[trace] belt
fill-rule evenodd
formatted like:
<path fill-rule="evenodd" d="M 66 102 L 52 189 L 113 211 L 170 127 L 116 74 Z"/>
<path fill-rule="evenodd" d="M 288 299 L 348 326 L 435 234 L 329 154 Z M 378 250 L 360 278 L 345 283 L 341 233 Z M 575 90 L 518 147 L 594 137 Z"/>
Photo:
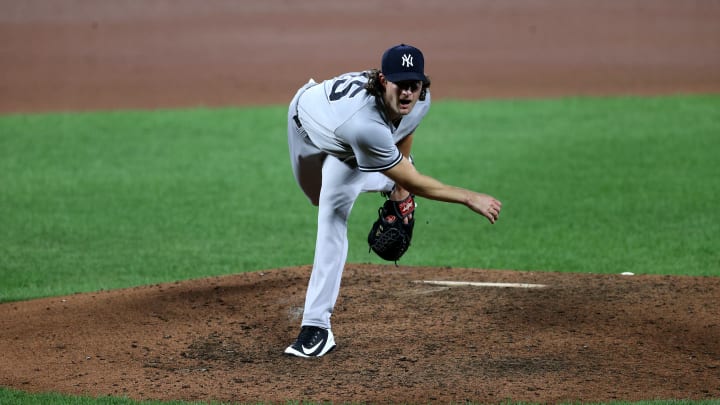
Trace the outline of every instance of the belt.
<path fill-rule="evenodd" d="M 293 117 L 292 117 L 296 124 L 298 128 L 302 128 L 302 125 L 299 119 L 297 112 L 296 113 Z"/>

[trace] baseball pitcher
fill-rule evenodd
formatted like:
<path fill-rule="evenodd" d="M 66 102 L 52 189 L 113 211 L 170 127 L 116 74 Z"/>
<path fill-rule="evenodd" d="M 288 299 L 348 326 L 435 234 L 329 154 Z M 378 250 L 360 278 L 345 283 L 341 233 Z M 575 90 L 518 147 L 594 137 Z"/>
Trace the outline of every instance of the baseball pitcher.
<path fill-rule="evenodd" d="M 348 249 L 347 222 L 353 205 L 361 192 L 382 192 L 389 198 L 379 210 L 379 216 L 368 237 L 369 246 L 381 256 L 389 260 L 397 260 L 409 246 L 415 210 L 414 196 L 465 205 L 494 224 L 499 218 L 501 202 L 488 195 L 448 185 L 420 173 L 409 160 L 414 133 L 431 107 L 430 80 L 424 73 L 424 56 L 420 50 L 410 45 L 401 44 L 387 49 L 382 56 L 381 69 L 348 73 L 317 83 L 312 79 L 298 90 L 290 103 L 288 113 L 288 140 L 292 170 L 298 184 L 311 203 L 319 207 L 314 262 L 307 290 L 300 333 L 295 342 L 285 349 L 286 354 L 301 357 L 321 357 L 336 347 L 330 321 L 339 291 Z"/>

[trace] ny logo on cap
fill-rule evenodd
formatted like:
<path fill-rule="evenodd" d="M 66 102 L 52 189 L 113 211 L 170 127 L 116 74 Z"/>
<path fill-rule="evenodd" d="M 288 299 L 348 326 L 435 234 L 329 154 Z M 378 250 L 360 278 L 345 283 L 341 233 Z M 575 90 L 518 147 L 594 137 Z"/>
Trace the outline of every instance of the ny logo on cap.
<path fill-rule="evenodd" d="M 402 57 L 402 61 L 401 65 L 404 67 L 413 67 L 413 58 L 411 54 L 404 54 Z"/>

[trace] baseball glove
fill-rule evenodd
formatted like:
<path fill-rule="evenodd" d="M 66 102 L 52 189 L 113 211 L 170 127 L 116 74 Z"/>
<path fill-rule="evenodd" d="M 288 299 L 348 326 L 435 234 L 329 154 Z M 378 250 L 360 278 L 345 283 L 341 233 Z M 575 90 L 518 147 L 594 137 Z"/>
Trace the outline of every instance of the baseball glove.
<path fill-rule="evenodd" d="M 414 212 L 416 205 L 412 194 L 402 201 L 397 201 L 387 200 L 378 210 L 379 217 L 372 225 L 368 238 L 368 242 L 370 249 L 383 259 L 397 262 L 409 248 L 412 237 L 414 225 Z"/>

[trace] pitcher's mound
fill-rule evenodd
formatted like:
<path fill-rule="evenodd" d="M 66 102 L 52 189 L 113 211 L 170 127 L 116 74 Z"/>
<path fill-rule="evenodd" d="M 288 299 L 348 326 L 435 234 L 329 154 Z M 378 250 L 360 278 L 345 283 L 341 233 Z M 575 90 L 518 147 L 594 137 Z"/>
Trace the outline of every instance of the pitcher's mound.
<path fill-rule="evenodd" d="M 125 396 L 137 399 L 170 399 L 251 402 L 285 402 L 291 400 L 347 402 L 501 402 L 507 399 L 533 402 L 633 400 L 667 398 L 720 398 L 720 333 L 720 278 L 652 276 L 594 275 L 467 269 L 347 265 L 333 321 L 338 348 L 323 358 L 306 360 L 281 355 L 299 331 L 309 267 L 290 268 L 113 291 L 68 296 L 0 305 L 0 347 L 4 348 L 0 384 L 32 392 L 53 391 L 72 394 Z"/>

